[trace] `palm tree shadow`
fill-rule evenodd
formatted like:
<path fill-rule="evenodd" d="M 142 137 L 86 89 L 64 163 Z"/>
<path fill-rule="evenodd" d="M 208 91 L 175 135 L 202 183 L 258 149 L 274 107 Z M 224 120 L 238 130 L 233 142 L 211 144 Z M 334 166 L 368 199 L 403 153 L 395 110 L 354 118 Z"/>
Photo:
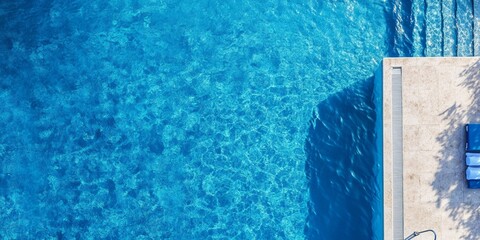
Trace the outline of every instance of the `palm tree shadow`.
<path fill-rule="evenodd" d="M 375 127 L 376 115 L 373 96 L 374 89 L 373 84 L 374 78 L 372 77 L 333 95 L 318 104 L 309 124 L 309 130 L 305 145 L 305 149 L 307 157 L 305 170 L 310 191 L 309 212 L 306 222 L 305 231 L 306 239 L 372 239 L 376 231 L 372 225 L 372 218 L 381 213 L 371 204 L 379 201 L 380 189 L 376 182 L 379 172 L 375 171 L 376 164 Z"/>
<path fill-rule="evenodd" d="M 437 136 L 436 141 L 440 143 L 441 148 L 436 157 L 439 162 L 439 167 L 435 175 L 435 179 L 431 184 L 436 196 L 436 207 L 444 209 L 448 212 L 448 217 L 457 224 L 457 229 L 462 229 L 466 234 L 461 239 L 474 240 L 480 239 L 480 232 L 478 227 L 480 224 L 480 189 L 468 189 L 465 180 L 464 145 L 465 141 L 465 135 L 464 124 L 471 122 L 480 122 L 480 61 L 477 62 L 465 69 L 460 75 L 464 80 L 459 86 L 467 89 L 472 103 L 466 106 L 456 103 L 443 111 L 440 115 L 443 121 L 447 123 L 449 127 L 442 132 Z"/>

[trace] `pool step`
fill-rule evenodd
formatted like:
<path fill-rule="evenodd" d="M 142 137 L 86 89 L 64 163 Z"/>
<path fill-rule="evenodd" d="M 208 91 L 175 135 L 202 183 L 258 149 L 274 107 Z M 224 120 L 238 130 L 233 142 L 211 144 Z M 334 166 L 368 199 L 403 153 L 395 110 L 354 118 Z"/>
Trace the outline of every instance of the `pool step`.
<path fill-rule="evenodd" d="M 442 19 L 442 6 L 440 1 L 436 0 L 426 0 L 426 15 L 425 13 L 426 21 L 425 25 L 426 29 L 426 43 L 425 56 L 443 56 L 443 40 L 442 25 L 443 27 L 442 21 L 439 21 L 439 19 Z"/>
<path fill-rule="evenodd" d="M 456 23 L 458 31 L 457 38 L 457 56 L 472 56 L 474 52 L 473 47 L 473 7 L 474 1 L 468 0 L 457 0 L 456 17 Z"/>
<path fill-rule="evenodd" d="M 442 7 L 443 29 L 443 56 L 455 56 L 457 53 L 457 31 L 455 19 L 456 9 L 456 1 L 452 0 L 443 0 L 442 3 Z"/>
<path fill-rule="evenodd" d="M 474 55 L 476 56 L 480 56 L 480 2 L 478 1 L 473 1 L 473 37 Z"/>

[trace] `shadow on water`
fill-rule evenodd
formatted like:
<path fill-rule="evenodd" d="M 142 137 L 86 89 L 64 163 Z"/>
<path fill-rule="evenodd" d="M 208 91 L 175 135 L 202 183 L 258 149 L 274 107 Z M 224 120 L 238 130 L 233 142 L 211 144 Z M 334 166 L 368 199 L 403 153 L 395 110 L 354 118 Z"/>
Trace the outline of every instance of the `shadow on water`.
<path fill-rule="evenodd" d="M 464 79 L 459 86 L 467 89 L 469 93 L 468 97 L 472 100 L 470 105 L 463 106 L 456 102 L 452 103 L 451 107 L 441 110 L 442 121 L 446 121 L 449 127 L 442 132 L 437 136 L 436 141 L 440 144 L 441 148 L 436 157 L 440 164 L 436 173 L 434 180 L 431 184 L 436 196 L 436 207 L 447 210 L 449 220 L 455 222 L 456 228 L 467 234 L 460 237 L 461 239 L 472 240 L 480 239 L 480 216 L 479 212 L 480 202 L 480 189 L 467 189 L 465 178 L 464 147 L 466 136 L 464 126 L 467 123 L 480 123 L 480 61 L 478 61 L 464 70 L 459 76 Z"/>
<path fill-rule="evenodd" d="M 375 231 L 372 220 L 378 212 L 373 203 L 379 199 L 379 188 L 376 183 L 377 172 L 374 171 L 376 163 L 375 158 L 375 122 L 376 116 L 373 95 L 373 76 L 333 95 L 319 103 L 309 124 L 309 130 L 305 146 L 307 157 L 305 169 L 310 192 L 309 211 L 305 227 L 305 234 L 307 239 L 374 239 Z"/>

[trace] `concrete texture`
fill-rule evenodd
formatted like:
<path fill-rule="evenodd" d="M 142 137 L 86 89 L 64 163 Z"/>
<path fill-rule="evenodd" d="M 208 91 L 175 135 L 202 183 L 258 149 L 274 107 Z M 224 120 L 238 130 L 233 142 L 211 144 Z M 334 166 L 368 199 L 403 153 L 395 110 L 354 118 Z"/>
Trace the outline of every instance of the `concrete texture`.
<path fill-rule="evenodd" d="M 391 141 L 392 135 L 391 71 L 394 66 L 402 67 L 403 160 L 403 215 L 404 237 L 414 232 L 433 228 L 437 233 L 437 239 L 480 239 L 480 189 L 470 189 L 466 187 L 465 175 L 464 150 L 465 135 L 464 124 L 471 122 L 480 122 L 480 58 L 471 58 L 388 58 L 383 60 L 383 71 L 384 177 L 384 219 L 385 239 L 393 239 L 394 224 L 392 219 L 392 190 L 395 184 L 392 180 L 392 148 L 396 143 Z M 428 232 L 414 239 L 434 239 Z"/>

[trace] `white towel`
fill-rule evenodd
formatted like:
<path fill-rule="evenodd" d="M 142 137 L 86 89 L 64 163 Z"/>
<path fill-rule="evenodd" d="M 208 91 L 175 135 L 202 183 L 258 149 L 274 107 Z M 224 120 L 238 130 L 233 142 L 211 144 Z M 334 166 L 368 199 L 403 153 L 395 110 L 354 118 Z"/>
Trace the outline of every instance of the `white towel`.
<path fill-rule="evenodd" d="M 468 167 L 466 171 L 466 179 L 469 180 L 480 180 L 480 167 Z"/>
<path fill-rule="evenodd" d="M 480 153 L 466 153 L 466 162 L 467 166 L 479 166 L 480 168 Z"/>

